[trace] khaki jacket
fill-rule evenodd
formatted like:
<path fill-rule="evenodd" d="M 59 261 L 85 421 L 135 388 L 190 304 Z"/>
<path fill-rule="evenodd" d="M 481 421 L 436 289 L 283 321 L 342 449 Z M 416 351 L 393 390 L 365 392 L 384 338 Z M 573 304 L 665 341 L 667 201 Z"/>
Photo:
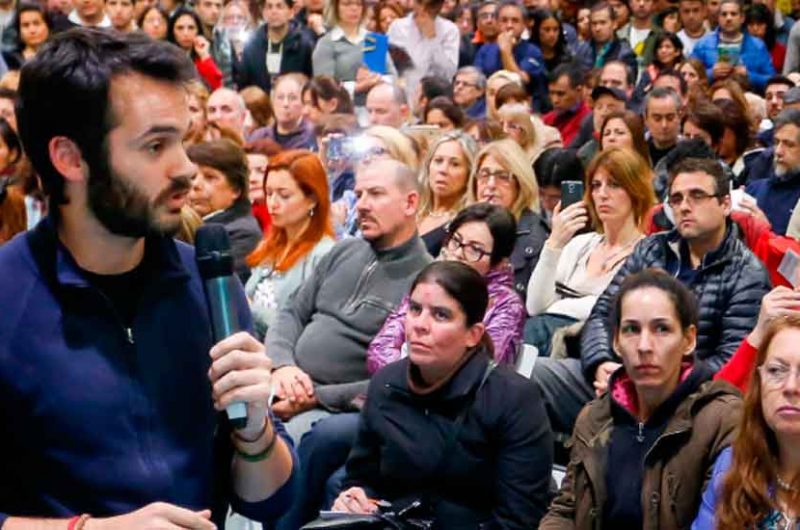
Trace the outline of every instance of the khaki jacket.
<path fill-rule="evenodd" d="M 742 403 L 738 392 L 727 383 L 720 381 L 708 381 L 683 401 L 645 457 L 645 473 L 641 498 L 643 509 L 643 530 L 668 530 L 689 528 L 697 513 L 703 491 L 709 479 L 718 454 L 731 443 L 740 418 Z M 607 393 L 586 406 L 577 419 L 573 435 L 568 444 L 571 448 L 570 460 L 562 487 L 539 526 L 539 530 L 573 529 L 588 530 L 601 530 L 603 521 L 603 508 L 606 502 L 606 480 L 608 445 L 613 427 L 611 411 L 611 396 Z"/>

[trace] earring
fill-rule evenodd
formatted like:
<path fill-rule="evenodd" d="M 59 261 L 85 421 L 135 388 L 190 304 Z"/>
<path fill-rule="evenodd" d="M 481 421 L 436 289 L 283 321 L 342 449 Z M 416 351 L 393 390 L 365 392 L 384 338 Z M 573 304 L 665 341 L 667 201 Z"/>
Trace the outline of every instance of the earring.
<path fill-rule="evenodd" d="M 314 215 L 314 207 L 312 207 L 309 211 L 308 215 L 310 216 L 308 217 L 313 217 Z"/>

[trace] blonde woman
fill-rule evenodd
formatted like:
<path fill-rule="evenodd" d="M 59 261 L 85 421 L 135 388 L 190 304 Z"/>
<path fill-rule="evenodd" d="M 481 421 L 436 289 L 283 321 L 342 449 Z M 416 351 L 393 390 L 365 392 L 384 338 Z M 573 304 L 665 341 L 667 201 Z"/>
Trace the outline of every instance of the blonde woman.
<path fill-rule="evenodd" d="M 477 149 L 474 140 L 468 135 L 459 131 L 445 134 L 437 139 L 428 150 L 428 155 L 422 167 L 420 177 L 421 195 L 417 226 L 420 234 L 430 255 L 437 257 L 447 233 L 446 227 L 453 218 L 466 204 L 468 183 Z"/>
<path fill-rule="evenodd" d="M 515 277 L 515 290 L 525 299 L 529 279 L 538 261 L 543 245 L 549 234 L 549 227 L 540 216 L 539 191 L 528 156 L 514 140 L 504 139 L 487 144 L 478 154 L 469 187 L 469 203 L 486 202 L 507 208 L 514 216 L 517 221 L 517 239 L 511 259 Z"/>
<path fill-rule="evenodd" d="M 500 89 L 508 84 L 515 84 L 520 87 L 524 87 L 521 77 L 517 73 L 507 70 L 499 70 L 490 76 L 487 80 L 486 96 L 487 110 L 487 117 L 493 119 L 497 119 L 497 107 L 495 104 L 495 97 Z"/>

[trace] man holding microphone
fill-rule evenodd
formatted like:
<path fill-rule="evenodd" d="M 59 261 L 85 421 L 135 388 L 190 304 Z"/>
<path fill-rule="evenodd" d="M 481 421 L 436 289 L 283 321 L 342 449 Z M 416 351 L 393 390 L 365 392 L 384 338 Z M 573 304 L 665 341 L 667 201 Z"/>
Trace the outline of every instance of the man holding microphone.
<path fill-rule="evenodd" d="M 222 527 L 228 507 L 252 519 L 270 521 L 290 505 L 293 456 L 282 426 L 268 412 L 271 364 L 260 343 L 243 331 L 214 344 L 207 307 L 193 249 L 173 241 L 194 171 L 181 142 L 190 122 L 184 85 L 194 75 L 191 63 L 178 49 L 137 34 L 113 34 L 80 28 L 55 36 L 23 70 L 17 112 L 22 141 L 49 198 L 49 216 L 31 231 L 0 248 L 0 304 L 6 316 L 0 323 L 0 496 L 1 530 L 208 529 Z M 247 422 L 236 430 L 219 413 L 234 401 L 246 403 Z M 252 328 L 244 294 L 238 289 L 234 300 L 239 316 L 238 329 Z"/>

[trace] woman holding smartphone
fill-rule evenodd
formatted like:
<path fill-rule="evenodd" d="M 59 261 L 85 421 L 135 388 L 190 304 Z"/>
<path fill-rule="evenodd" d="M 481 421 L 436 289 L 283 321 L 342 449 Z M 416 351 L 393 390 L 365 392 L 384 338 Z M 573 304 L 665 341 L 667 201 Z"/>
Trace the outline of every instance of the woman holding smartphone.
<path fill-rule="evenodd" d="M 561 203 L 554 210 L 551 233 L 545 244 L 528 285 L 526 305 L 529 316 L 525 330 L 525 342 L 538 347 L 540 356 L 549 356 L 553 333 L 558 329 L 587 319 L 598 296 L 603 292 L 638 241 L 643 238 L 642 221 L 655 200 L 652 184 L 652 171 L 644 159 L 628 148 L 612 148 L 603 151 L 592 161 L 586 173 L 584 199 L 562 208 Z M 576 235 L 591 219 L 594 230 L 588 233 Z"/>

